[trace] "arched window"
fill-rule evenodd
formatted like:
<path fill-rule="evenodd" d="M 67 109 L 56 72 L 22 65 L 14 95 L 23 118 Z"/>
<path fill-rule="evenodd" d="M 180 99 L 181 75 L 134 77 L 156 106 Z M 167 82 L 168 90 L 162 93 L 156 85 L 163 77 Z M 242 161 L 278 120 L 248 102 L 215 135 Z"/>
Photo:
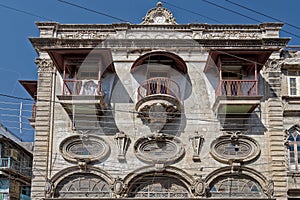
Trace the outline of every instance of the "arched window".
<path fill-rule="evenodd" d="M 102 198 L 106 198 L 111 196 L 111 192 L 110 187 L 107 182 L 98 176 L 91 174 L 78 173 L 67 177 L 59 183 L 55 191 L 55 197 L 72 198 L 93 197 Z"/>
<path fill-rule="evenodd" d="M 290 171 L 300 171 L 300 133 L 300 127 L 298 126 L 294 126 L 288 130 L 288 138 L 289 156 L 289 161 Z"/>
<path fill-rule="evenodd" d="M 143 198 L 185 198 L 189 197 L 189 192 L 185 185 L 179 180 L 175 178 L 166 176 L 156 176 L 152 175 L 154 176 L 147 176 L 140 179 L 134 182 L 130 187 L 128 197 Z"/>
<path fill-rule="evenodd" d="M 260 185 L 256 181 L 251 179 L 250 177 L 239 175 L 228 175 L 230 176 L 226 176 L 219 178 L 210 185 L 210 196 L 213 197 L 233 197 L 231 198 L 240 197 L 253 197 L 257 198 L 261 197 L 265 197 L 265 195 Z"/>

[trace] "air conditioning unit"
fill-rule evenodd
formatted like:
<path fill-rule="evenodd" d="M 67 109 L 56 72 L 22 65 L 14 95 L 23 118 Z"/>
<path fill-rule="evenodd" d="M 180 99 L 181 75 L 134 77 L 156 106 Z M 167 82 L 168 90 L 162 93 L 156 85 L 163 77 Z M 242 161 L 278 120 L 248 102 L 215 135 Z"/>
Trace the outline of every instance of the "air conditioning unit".
<path fill-rule="evenodd" d="M 11 157 L 16 160 L 18 160 L 19 156 L 19 152 L 15 149 L 9 149 L 9 157 Z"/>

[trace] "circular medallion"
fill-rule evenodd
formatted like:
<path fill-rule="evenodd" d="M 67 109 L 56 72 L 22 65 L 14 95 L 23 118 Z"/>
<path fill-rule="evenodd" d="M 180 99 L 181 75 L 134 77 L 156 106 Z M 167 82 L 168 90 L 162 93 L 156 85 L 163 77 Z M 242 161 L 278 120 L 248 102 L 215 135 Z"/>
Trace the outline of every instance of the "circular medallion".
<path fill-rule="evenodd" d="M 257 142 L 253 139 L 249 137 L 244 135 L 240 135 L 236 138 L 232 139 L 231 135 L 226 135 L 218 138 L 214 141 L 213 142 L 211 146 L 211 153 L 214 158 L 219 161 L 223 163 L 238 162 L 248 162 L 254 159 L 258 156 L 260 152 L 260 148 Z"/>
<path fill-rule="evenodd" d="M 74 135 L 63 140 L 60 145 L 60 151 L 65 159 L 72 162 L 76 162 L 80 161 L 91 162 L 98 160 L 102 160 L 106 158 L 110 151 L 109 145 L 101 138 L 97 136 L 93 135 L 84 135 L 86 136 L 78 135 Z"/>
<path fill-rule="evenodd" d="M 157 163 L 170 164 L 175 162 L 181 158 L 185 152 L 179 139 L 176 138 L 172 136 L 162 135 L 157 136 L 155 135 L 150 135 L 152 136 L 148 136 L 138 139 L 140 140 L 137 140 L 134 146 L 135 153 L 138 158 L 143 161 L 148 163 L 152 163 L 156 164 Z"/>

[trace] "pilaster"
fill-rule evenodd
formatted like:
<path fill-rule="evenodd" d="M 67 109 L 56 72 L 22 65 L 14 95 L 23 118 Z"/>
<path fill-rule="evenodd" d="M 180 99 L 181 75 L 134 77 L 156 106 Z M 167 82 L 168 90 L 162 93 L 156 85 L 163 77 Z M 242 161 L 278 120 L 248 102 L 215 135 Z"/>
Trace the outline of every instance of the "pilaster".
<path fill-rule="evenodd" d="M 283 107 L 281 95 L 281 67 L 280 69 L 281 63 L 277 60 L 270 60 L 267 64 L 265 73 L 266 77 L 267 88 L 266 103 L 266 112 L 267 121 L 266 119 L 267 127 L 267 136 L 269 140 L 269 157 L 270 167 L 269 167 L 271 179 L 273 180 L 274 184 L 274 189 L 275 193 L 274 196 L 278 199 L 284 199 L 286 196 L 287 187 L 286 172 L 287 168 L 286 161 L 286 148 L 284 144 L 284 136 L 285 136 L 283 124 Z"/>
<path fill-rule="evenodd" d="M 49 150 L 51 139 L 52 112 L 51 111 L 53 106 L 52 93 L 53 88 L 52 87 L 53 79 L 55 71 L 54 65 L 50 59 L 45 59 L 37 58 L 35 62 L 38 68 L 38 84 L 37 91 L 36 114 L 35 137 L 33 159 L 33 169 L 32 188 L 31 199 L 40 199 L 45 197 L 45 184 L 47 177 L 49 162 Z"/>

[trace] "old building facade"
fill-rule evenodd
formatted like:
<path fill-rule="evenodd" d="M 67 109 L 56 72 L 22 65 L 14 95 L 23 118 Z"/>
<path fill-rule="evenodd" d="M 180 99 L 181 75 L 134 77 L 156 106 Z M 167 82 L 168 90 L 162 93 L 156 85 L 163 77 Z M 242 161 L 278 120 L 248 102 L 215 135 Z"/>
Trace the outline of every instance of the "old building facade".
<path fill-rule="evenodd" d="M 30 200 L 30 194 L 32 170 L 32 145 L 27 143 L 27 144 L 24 143 L 5 127 L 0 123 L 0 200 Z"/>
<path fill-rule="evenodd" d="M 169 198 L 184 199 L 189 198 L 216 199 L 220 198 L 231 199 L 239 198 L 252 199 L 283 199 L 299 197 L 299 138 L 299 108 L 300 61 L 296 51 L 284 50 L 289 40 L 278 36 L 283 23 L 266 23 L 255 25 L 232 25 L 178 24 L 170 11 L 159 4 L 148 11 L 140 24 L 61 24 L 53 22 L 39 22 L 40 37 L 29 39 L 38 54 L 36 61 L 38 74 L 36 104 L 36 113 L 31 121 L 35 129 L 35 142 L 32 189 L 31 199 L 40 199 L 145 198 Z"/>

